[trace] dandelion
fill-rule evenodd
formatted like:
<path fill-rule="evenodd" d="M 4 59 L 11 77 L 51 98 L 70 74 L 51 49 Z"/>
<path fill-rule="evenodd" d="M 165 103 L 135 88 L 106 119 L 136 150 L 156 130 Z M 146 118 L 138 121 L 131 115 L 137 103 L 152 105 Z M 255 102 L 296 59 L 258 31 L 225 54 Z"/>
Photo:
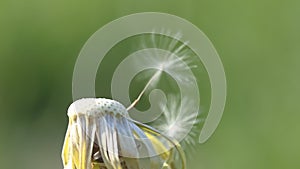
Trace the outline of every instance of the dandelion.
<path fill-rule="evenodd" d="M 185 158 L 180 146 L 177 142 L 162 134 L 158 131 L 147 125 L 137 122 L 130 118 L 126 109 L 123 105 L 116 101 L 103 98 L 87 98 L 78 100 L 71 104 L 68 110 L 69 122 L 62 153 L 63 164 L 65 169 L 140 169 L 181 168 L 185 168 Z M 175 149 L 181 155 L 181 164 L 178 164 L 174 159 Z"/>
<path fill-rule="evenodd" d="M 194 66 L 189 63 L 190 52 L 185 43 L 180 43 L 176 40 L 165 40 L 161 37 L 156 47 L 156 40 L 153 34 L 151 37 L 154 48 L 160 46 L 172 52 L 167 52 L 160 50 L 145 50 L 144 56 L 149 57 L 138 57 L 139 64 L 153 68 L 157 70 L 131 105 L 126 108 L 120 103 L 114 100 L 103 98 L 86 98 L 78 100 L 71 104 L 68 110 L 69 121 L 62 152 L 62 156 L 63 164 L 65 169 L 180 169 L 185 169 L 186 165 L 185 155 L 178 141 L 181 141 L 191 129 L 198 114 L 197 99 L 197 86 L 195 80 L 189 68 Z M 193 101 L 189 100 L 185 98 L 178 101 L 178 99 L 170 99 L 170 103 L 169 107 L 161 106 L 165 114 L 155 122 L 151 124 L 158 129 L 134 120 L 129 116 L 128 111 L 134 108 L 148 88 L 156 84 L 162 76 L 163 72 L 168 74 L 174 78 L 179 83 L 179 88 L 185 92 L 180 93 L 185 96 L 189 96 Z M 185 142 L 192 143 L 192 137 L 195 133 L 191 132 L 190 136 L 186 137 Z M 182 36 L 179 34 L 175 34 L 177 40 Z M 189 116 L 185 113 L 191 113 Z"/>

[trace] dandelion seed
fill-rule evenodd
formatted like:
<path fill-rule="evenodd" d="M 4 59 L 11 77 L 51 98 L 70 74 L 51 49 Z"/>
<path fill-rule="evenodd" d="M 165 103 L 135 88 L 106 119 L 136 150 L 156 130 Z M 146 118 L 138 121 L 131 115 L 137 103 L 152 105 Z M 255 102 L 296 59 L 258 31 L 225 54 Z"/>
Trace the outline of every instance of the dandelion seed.
<path fill-rule="evenodd" d="M 198 100 L 191 99 L 193 94 L 195 93 L 198 88 L 193 88 L 196 84 L 195 78 L 193 73 L 189 72 L 192 69 L 197 67 L 196 63 L 194 63 L 192 57 L 195 56 L 191 49 L 187 46 L 188 42 L 179 42 L 183 35 L 179 32 L 173 35 L 170 31 L 160 31 L 164 35 L 151 34 L 150 39 L 148 42 L 144 40 L 141 44 L 142 44 L 144 48 L 151 48 L 152 46 L 159 49 L 163 49 L 168 51 L 168 53 L 164 55 L 158 52 L 161 50 L 145 50 L 144 56 L 148 56 L 143 59 L 136 60 L 137 64 L 145 64 L 154 65 L 158 72 L 164 72 L 166 73 L 176 80 L 177 84 L 181 84 L 185 90 L 186 93 L 166 93 L 167 101 L 167 105 L 161 104 L 160 107 L 163 113 L 158 119 L 148 124 L 170 137 L 180 141 L 188 148 L 190 146 L 195 145 L 195 138 L 197 135 L 197 128 L 193 127 L 201 122 L 198 115 L 199 111 L 195 105 L 198 105 Z M 157 76 L 156 78 L 150 80 L 155 81 L 154 85 L 159 81 L 162 76 Z M 169 83 L 168 86 L 172 86 L 174 84 Z M 173 37 L 171 40 L 168 36 Z"/>
<path fill-rule="evenodd" d="M 152 126 L 168 136 L 177 140 L 180 140 L 180 138 L 184 138 L 183 142 L 181 143 L 183 144 L 185 148 L 187 148 L 196 144 L 195 139 L 197 135 L 197 131 L 196 127 L 191 128 L 190 126 L 197 126 L 200 122 L 201 121 L 198 117 L 198 112 L 190 112 L 190 107 L 194 105 L 193 101 L 190 100 L 186 98 L 182 98 L 181 101 L 178 95 L 170 94 L 168 98 L 168 106 L 161 105 L 163 112 L 162 116 L 158 119 L 150 124 Z M 183 106 L 181 108 L 181 105 L 185 105 Z M 180 104 L 178 103 L 183 102 Z"/>

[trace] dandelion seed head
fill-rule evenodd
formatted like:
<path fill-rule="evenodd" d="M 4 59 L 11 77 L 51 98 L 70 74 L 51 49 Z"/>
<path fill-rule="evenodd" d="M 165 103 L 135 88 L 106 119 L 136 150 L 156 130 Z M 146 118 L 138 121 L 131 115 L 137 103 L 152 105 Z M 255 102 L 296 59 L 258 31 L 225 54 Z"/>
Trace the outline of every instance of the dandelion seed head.
<path fill-rule="evenodd" d="M 172 148 L 171 145 L 176 145 L 175 143 L 165 138 L 164 141 L 160 142 L 163 138 L 160 133 L 155 134 L 150 127 L 135 121 L 129 118 L 126 108 L 120 103 L 114 100 L 102 98 L 85 98 L 76 101 L 70 105 L 68 110 L 69 122 L 62 153 L 63 164 L 65 169 L 92 169 L 102 167 L 109 169 L 118 168 L 160 168 L 164 165 L 167 158 L 160 154 L 169 155 L 169 149 Z M 182 163 L 185 164 L 185 159 L 182 155 Z M 148 160 L 143 160 L 148 157 Z"/>

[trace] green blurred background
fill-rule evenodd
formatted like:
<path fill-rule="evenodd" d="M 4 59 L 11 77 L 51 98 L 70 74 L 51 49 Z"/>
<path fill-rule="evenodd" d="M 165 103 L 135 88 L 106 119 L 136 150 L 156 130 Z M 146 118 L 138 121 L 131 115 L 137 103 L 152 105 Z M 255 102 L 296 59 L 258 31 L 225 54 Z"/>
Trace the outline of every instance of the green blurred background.
<path fill-rule="evenodd" d="M 217 130 L 208 142 L 197 146 L 197 151 L 188 161 L 188 169 L 265 169 L 300 168 L 300 123 L 299 89 L 300 57 L 300 0 L 258 0 L 246 1 L 236 0 L 220 1 L 212 0 L 208 1 L 192 0 L 183 1 L 173 0 L 122 0 L 112 1 L 94 0 L 86 2 L 81 1 L 33 0 L 22 1 L 18 0 L 0 0 L 0 159 L 0 169 L 18 168 L 31 169 L 57 169 L 62 168 L 60 156 L 61 149 L 67 124 L 66 110 L 72 101 L 72 95 L 71 91 L 73 66 L 81 48 L 90 35 L 108 22 L 125 15 L 145 11 L 170 13 L 189 20 L 201 29 L 211 40 L 215 46 L 223 62 L 227 76 L 228 90 L 228 95 L 226 107 L 222 120 Z"/>

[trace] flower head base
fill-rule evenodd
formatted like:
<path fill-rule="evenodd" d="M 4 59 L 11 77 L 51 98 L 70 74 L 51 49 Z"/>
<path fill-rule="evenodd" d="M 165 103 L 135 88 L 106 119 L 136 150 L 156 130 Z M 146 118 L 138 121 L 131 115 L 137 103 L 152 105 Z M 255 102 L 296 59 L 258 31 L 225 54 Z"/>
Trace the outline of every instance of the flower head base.
<path fill-rule="evenodd" d="M 120 103 L 114 100 L 102 98 L 95 99 L 93 98 L 84 98 L 86 99 L 82 99 L 78 100 L 71 104 L 68 110 L 68 116 L 85 115 L 92 117 L 101 116 L 106 115 L 110 113 L 116 116 L 124 116 L 127 118 L 129 117 L 126 108 Z"/>
<path fill-rule="evenodd" d="M 185 160 L 184 155 L 178 143 L 161 134 L 157 131 L 150 127 L 135 121 L 130 118 L 126 109 L 123 105 L 116 101 L 102 98 L 89 98 L 78 100 L 71 104 L 68 110 L 69 122 L 64 144 L 62 155 L 63 162 L 65 169 L 124 169 L 171 168 L 185 168 Z M 172 161 L 175 153 L 176 153 L 174 147 L 176 148 L 181 156 L 182 162 Z"/>

